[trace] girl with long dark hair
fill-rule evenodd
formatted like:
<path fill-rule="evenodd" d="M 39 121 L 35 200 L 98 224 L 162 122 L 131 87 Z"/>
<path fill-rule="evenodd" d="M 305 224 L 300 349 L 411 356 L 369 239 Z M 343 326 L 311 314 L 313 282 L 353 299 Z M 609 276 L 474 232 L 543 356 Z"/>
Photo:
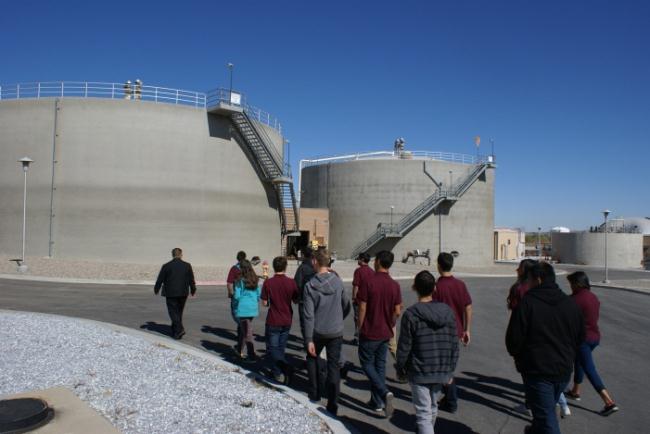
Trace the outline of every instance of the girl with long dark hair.
<path fill-rule="evenodd" d="M 242 260 L 240 264 L 241 275 L 234 285 L 234 291 L 233 298 L 235 306 L 235 314 L 240 322 L 240 327 L 238 331 L 239 356 L 243 359 L 255 362 L 256 358 L 253 341 L 253 335 L 252 320 L 259 315 L 259 302 L 261 291 L 259 284 L 259 278 L 255 272 L 251 263 L 247 260 Z M 244 355 L 244 347 L 247 351 L 247 359 Z"/>

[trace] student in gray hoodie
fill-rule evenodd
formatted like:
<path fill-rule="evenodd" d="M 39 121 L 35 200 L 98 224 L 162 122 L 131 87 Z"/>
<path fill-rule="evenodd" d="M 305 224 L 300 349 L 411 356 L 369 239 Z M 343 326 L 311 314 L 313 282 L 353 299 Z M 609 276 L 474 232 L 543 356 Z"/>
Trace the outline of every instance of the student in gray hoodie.
<path fill-rule="evenodd" d="M 320 399 L 319 384 L 318 356 L 324 347 L 327 354 L 327 376 L 326 385 L 328 402 L 327 409 L 332 415 L 337 415 L 340 384 L 340 368 L 339 364 L 343 337 L 344 319 L 349 314 L 351 307 L 350 299 L 345 292 L 343 283 L 339 277 L 329 269 L 330 257 L 326 250 L 315 251 L 312 261 L 314 268 L 317 272 L 305 286 L 303 296 L 304 337 L 307 349 L 307 367 L 309 379 L 309 399 L 316 402 Z"/>
<path fill-rule="evenodd" d="M 432 296 L 435 286 L 435 279 L 432 274 L 425 270 L 417 274 L 414 280 L 413 289 L 417 292 L 418 302 L 407 309 L 402 317 L 397 353 L 397 370 L 400 375 L 407 376 L 411 385 L 413 403 L 415 407 L 417 430 L 421 434 L 433 434 L 437 411 L 437 400 L 441 393 L 442 385 L 447 383 L 452 376 L 457 364 L 459 351 L 459 342 L 456 332 L 456 321 L 454 313 L 449 306 L 443 303 L 432 301 Z"/>

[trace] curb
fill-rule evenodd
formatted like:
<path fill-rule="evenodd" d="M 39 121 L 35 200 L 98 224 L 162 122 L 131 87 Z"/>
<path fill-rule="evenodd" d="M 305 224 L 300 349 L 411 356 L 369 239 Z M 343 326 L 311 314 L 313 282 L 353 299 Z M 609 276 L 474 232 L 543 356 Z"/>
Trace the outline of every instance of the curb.
<path fill-rule="evenodd" d="M 226 361 L 215 355 L 208 352 L 172 339 L 148 332 L 138 330 L 115 324 L 83 318 L 73 317 L 46 313 L 0 309 L 0 313 L 6 312 L 11 313 L 19 312 L 47 316 L 71 318 L 83 323 L 97 325 L 132 336 L 140 338 L 153 344 L 159 344 L 174 350 L 198 357 L 225 367 L 233 371 L 238 371 L 242 374 L 272 389 L 285 394 L 306 408 L 317 417 L 335 434 L 339 434 L 356 433 L 350 430 L 340 421 L 328 415 L 322 411 L 321 406 L 313 403 L 304 395 L 292 389 L 282 385 L 271 383 L 264 377 L 259 374 L 251 372 L 247 373 L 239 366 Z"/>
<path fill-rule="evenodd" d="M 620 290 L 622 291 L 635 293 L 639 294 L 650 295 L 650 290 L 646 289 L 630 287 L 618 286 L 613 285 L 609 284 L 596 284 L 592 283 L 591 286 L 594 287 L 606 289 Z"/>
<path fill-rule="evenodd" d="M 104 285 L 124 285 L 147 286 L 153 287 L 156 281 L 140 280 L 124 280 L 102 279 L 66 278 L 38 276 L 11 274 L 0 274 L 0 279 L 25 281 L 34 282 L 61 283 L 83 284 Z M 508 274 L 494 274 L 462 272 L 454 273 L 454 275 L 459 277 L 482 278 L 509 278 L 514 277 L 514 273 Z M 211 280 L 209 281 L 196 281 L 197 286 L 225 286 L 227 281 Z M 411 275 L 392 275 L 393 279 L 398 280 L 414 280 L 415 274 Z M 351 283 L 353 279 L 350 277 L 342 278 L 343 283 Z M 558 271 L 557 275 L 567 274 L 567 271 Z"/>

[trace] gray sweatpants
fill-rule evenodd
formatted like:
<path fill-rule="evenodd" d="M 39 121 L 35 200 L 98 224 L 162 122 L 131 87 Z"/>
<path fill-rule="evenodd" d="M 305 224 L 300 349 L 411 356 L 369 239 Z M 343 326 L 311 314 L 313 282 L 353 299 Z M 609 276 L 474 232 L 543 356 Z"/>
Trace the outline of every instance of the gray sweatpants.
<path fill-rule="evenodd" d="M 421 384 L 411 383 L 412 397 L 412 401 L 415 408 L 417 430 L 418 434 L 434 434 L 434 427 L 438 409 L 437 402 L 441 394 L 442 384 Z"/>

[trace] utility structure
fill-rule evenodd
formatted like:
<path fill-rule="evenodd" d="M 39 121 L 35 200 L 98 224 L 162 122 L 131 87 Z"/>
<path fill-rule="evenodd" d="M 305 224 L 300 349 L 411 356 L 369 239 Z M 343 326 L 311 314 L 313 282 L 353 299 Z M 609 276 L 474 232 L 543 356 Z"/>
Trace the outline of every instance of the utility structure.
<path fill-rule="evenodd" d="M 608 216 L 611 212 L 608 208 L 602 212 L 604 217 L 604 257 L 605 275 L 603 283 L 609 283 L 608 272 Z"/>
<path fill-rule="evenodd" d="M 28 157 L 23 157 L 17 161 L 21 163 L 24 175 L 23 192 L 23 209 L 22 232 L 22 252 L 20 261 L 16 260 L 18 267 L 18 271 L 25 272 L 29 269 L 25 261 L 26 230 L 27 195 L 27 173 L 31 164 L 35 161 Z"/>
<path fill-rule="evenodd" d="M 281 251 L 282 255 L 287 255 L 288 236 L 300 236 L 299 227 L 299 213 L 290 166 L 280 155 L 270 139 L 263 129 L 255 125 L 244 106 L 232 103 L 232 88 L 229 101 L 220 100 L 215 105 L 208 107 L 208 112 L 229 115 L 235 128 L 233 132 L 241 143 L 245 146 L 258 171 L 262 180 L 273 188 L 281 222 L 281 234 L 282 238 Z"/>
<path fill-rule="evenodd" d="M 194 264 L 230 266 L 237 251 L 244 250 L 250 255 L 269 259 L 282 253 L 288 235 L 297 229 L 298 218 L 290 170 L 284 159 L 282 126 L 273 115 L 248 103 L 245 96 L 228 87 L 202 92 L 138 84 L 138 104 L 132 103 L 136 88 L 131 83 L 71 82 L 43 82 L 0 86 L 0 148 L 7 154 L 27 154 L 44 165 L 44 170 L 30 172 L 30 199 L 26 206 L 26 226 L 30 228 L 25 248 L 31 255 L 118 262 L 159 263 L 173 246 L 181 246 Z M 0 159 L 0 254 L 12 254 L 21 241 L 18 226 L 20 187 L 15 176 L 15 159 Z"/>
<path fill-rule="evenodd" d="M 364 251 L 373 254 L 380 250 L 387 249 L 402 257 L 412 250 L 430 250 L 459 251 L 459 260 L 466 264 L 486 265 L 492 262 L 494 218 L 493 213 L 493 170 L 496 166 L 494 155 L 480 157 L 442 152 L 394 150 L 393 152 L 384 151 L 363 153 L 301 161 L 300 202 L 302 207 L 329 208 L 330 244 L 340 258 L 352 258 Z M 448 178 L 450 172 L 456 172 L 455 181 Z"/>

